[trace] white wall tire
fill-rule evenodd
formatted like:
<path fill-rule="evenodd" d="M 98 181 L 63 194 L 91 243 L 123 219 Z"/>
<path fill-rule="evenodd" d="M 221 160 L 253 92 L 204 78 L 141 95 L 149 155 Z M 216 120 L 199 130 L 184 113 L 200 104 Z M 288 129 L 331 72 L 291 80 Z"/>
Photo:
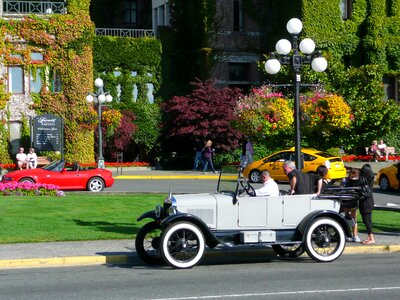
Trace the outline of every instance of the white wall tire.
<path fill-rule="evenodd" d="M 338 258 L 342 253 L 345 247 L 346 241 L 344 231 L 340 224 L 336 221 L 332 219 L 328 218 L 319 218 L 314 220 L 308 228 L 305 234 L 305 240 L 304 244 L 308 255 L 315 260 L 319 262 L 331 262 Z"/>
<path fill-rule="evenodd" d="M 202 231 L 194 224 L 186 222 L 178 222 L 170 225 L 161 235 L 161 255 L 166 263 L 175 268 L 190 268 L 197 264 L 203 256 L 205 249 L 205 240 Z"/>

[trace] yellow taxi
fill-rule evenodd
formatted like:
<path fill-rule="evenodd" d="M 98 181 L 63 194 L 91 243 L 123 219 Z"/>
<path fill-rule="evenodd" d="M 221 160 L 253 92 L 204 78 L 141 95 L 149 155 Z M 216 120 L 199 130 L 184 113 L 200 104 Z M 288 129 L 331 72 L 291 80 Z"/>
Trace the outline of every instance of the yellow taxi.
<path fill-rule="evenodd" d="M 270 172 L 272 179 L 280 181 L 288 181 L 288 177 L 284 172 L 283 165 L 286 160 L 296 161 L 295 152 L 295 148 L 293 147 L 289 149 L 280 151 L 247 165 L 243 171 L 243 176 L 247 178 L 252 182 L 260 182 L 262 171 L 267 170 Z M 319 150 L 302 148 L 301 151 L 304 158 L 304 167 L 301 172 L 310 173 L 314 173 L 319 165 L 326 165 L 328 169 L 328 173 L 327 177 L 333 180 L 345 178 L 346 176 L 346 169 L 341 158 Z"/>
<path fill-rule="evenodd" d="M 381 190 L 383 191 L 387 191 L 391 189 L 399 189 L 399 181 L 397 177 L 397 173 L 398 173 L 400 167 L 399 165 L 400 163 L 396 163 L 387 167 L 380 169 L 376 177 L 377 180 Z"/>

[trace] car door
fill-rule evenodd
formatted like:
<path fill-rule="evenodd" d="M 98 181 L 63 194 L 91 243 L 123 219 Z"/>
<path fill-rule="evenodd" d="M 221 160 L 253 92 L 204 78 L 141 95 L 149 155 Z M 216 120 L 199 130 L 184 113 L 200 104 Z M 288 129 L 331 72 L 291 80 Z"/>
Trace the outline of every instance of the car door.
<path fill-rule="evenodd" d="M 275 154 L 267 158 L 262 169 L 263 170 L 268 170 L 270 173 L 271 177 L 275 180 L 282 180 L 287 181 L 288 179 L 287 175 L 285 174 L 283 169 L 283 165 L 286 160 L 290 160 L 290 158 L 293 153 L 292 151 L 283 151 Z"/>
<path fill-rule="evenodd" d="M 82 175 L 80 171 L 75 171 L 63 169 L 60 171 L 56 171 L 50 172 L 46 175 L 47 177 L 47 181 L 52 184 L 57 185 L 62 189 L 83 189 L 84 187 L 83 180 L 82 179 Z"/>
<path fill-rule="evenodd" d="M 255 197 L 248 196 L 244 197 L 240 197 L 237 204 L 238 206 L 238 223 L 240 228 L 247 227 L 265 227 L 267 223 L 267 196 L 259 196 Z"/>

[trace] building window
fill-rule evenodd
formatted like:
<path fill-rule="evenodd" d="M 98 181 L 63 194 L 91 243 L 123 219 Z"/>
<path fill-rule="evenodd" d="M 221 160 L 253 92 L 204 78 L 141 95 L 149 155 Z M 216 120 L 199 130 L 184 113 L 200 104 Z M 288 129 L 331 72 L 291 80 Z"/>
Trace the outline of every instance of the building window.
<path fill-rule="evenodd" d="M 15 94 L 23 94 L 24 92 L 24 79 L 23 68 L 20 66 L 9 66 L 8 69 L 8 91 Z"/>
<path fill-rule="evenodd" d="M 52 85 L 51 89 L 53 93 L 61 92 L 62 90 L 62 84 L 61 77 L 59 73 L 60 72 L 55 71 L 53 72 L 52 81 Z"/>
<path fill-rule="evenodd" d="M 243 0 L 234 0 L 233 5 L 233 31 L 238 31 L 242 32 L 244 29 L 244 15 Z"/>
<path fill-rule="evenodd" d="M 30 72 L 30 91 L 32 92 L 39 93 L 42 87 L 41 73 L 41 69 L 32 69 Z M 31 62 L 42 62 L 43 60 L 43 53 L 34 52 L 30 54 L 30 58 Z"/>
<path fill-rule="evenodd" d="M 42 87 L 41 73 L 41 69 L 37 69 L 35 70 L 31 70 L 30 73 L 30 91 L 35 93 L 39 93 Z"/>
<path fill-rule="evenodd" d="M 248 81 L 249 79 L 249 64 L 247 63 L 229 63 L 229 81 Z"/>
<path fill-rule="evenodd" d="M 32 61 L 43 61 L 43 54 L 41 53 L 36 52 L 32 52 L 30 55 L 31 62 Z"/>
<path fill-rule="evenodd" d="M 352 8 L 352 0 L 341 0 L 340 3 L 340 9 L 343 21 L 351 18 Z"/>
<path fill-rule="evenodd" d="M 136 1 L 125 1 L 124 4 L 124 22 L 127 24 L 136 24 L 137 22 L 137 5 Z"/>
<path fill-rule="evenodd" d="M 400 97 L 399 92 L 399 82 L 397 77 L 385 77 L 383 78 L 384 92 L 383 101 L 388 101 L 386 100 L 392 99 L 398 103 L 400 99 L 398 98 Z"/>

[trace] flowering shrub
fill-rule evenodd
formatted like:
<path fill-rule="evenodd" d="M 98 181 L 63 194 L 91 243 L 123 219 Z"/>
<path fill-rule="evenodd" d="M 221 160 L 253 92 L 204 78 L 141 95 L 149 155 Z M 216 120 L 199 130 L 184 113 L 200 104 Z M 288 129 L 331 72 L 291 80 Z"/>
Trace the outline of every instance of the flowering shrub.
<path fill-rule="evenodd" d="M 58 186 L 50 184 L 42 184 L 26 182 L 10 182 L 4 183 L 0 182 L 0 191 L 3 196 L 64 196 L 63 191 L 58 190 Z"/>
<path fill-rule="evenodd" d="M 110 109 L 102 112 L 102 124 L 103 126 L 115 128 L 119 126 L 120 123 L 122 118 L 122 113 L 119 111 L 114 109 Z"/>
<path fill-rule="evenodd" d="M 284 99 L 281 93 L 273 93 L 270 87 L 266 86 L 262 86 L 259 88 L 254 88 L 249 95 L 243 97 L 238 100 L 235 110 L 235 114 L 238 119 L 236 125 L 237 128 L 244 134 L 261 138 L 266 135 L 276 135 L 293 127 L 293 111 L 289 104 L 288 100 Z"/>
<path fill-rule="evenodd" d="M 348 128 L 350 125 L 353 118 L 350 107 L 347 104 L 340 96 L 330 94 L 326 95 L 317 93 L 307 98 L 302 97 L 300 102 L 301 116 L 304 126 L 313 129 L 328 131 L 332 131 L 338 129 Z"/>
<path fill-rule="evenodd" d="M 91 129 L 93 130 L 98 123 L 98 116 L 96 111 L 93 107 L 89 107 L 87 112 L 83 114 L 79 114 L 77 117 L 77 123 L 83 128 L 87 129 Z"/>

